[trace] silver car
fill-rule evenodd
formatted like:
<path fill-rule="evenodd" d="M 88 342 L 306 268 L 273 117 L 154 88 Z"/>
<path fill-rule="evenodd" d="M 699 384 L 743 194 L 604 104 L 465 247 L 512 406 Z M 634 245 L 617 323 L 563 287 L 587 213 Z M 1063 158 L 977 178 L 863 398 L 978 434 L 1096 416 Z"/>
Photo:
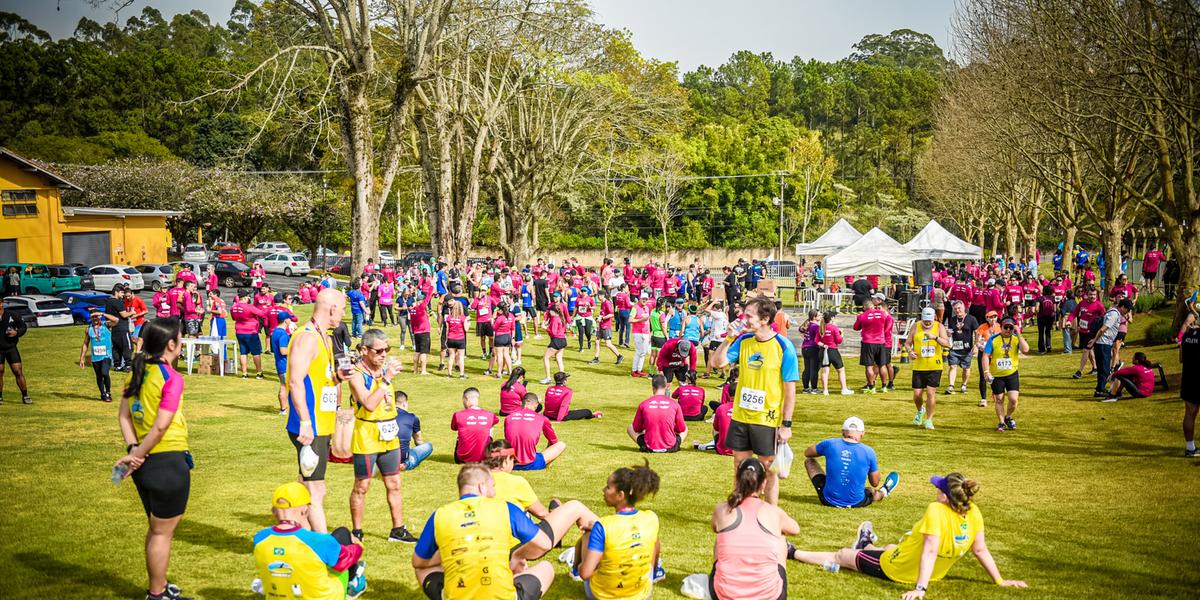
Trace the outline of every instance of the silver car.
<path fill-rule="evenodd" d="M 184 249 L 182 256 L 182 260 L 187 261 L 191 261 L 202 262 L 206 260 L 208 255 L 208 249 L 202 244 L 189 244 Z"/>
<path fill-rule="evenodd" d="M 169 264 L 144 264 L 134 267 L 142 276 L 145 286 L 155 291 L 171 286 L 174 280 L 174 272 Z"/>

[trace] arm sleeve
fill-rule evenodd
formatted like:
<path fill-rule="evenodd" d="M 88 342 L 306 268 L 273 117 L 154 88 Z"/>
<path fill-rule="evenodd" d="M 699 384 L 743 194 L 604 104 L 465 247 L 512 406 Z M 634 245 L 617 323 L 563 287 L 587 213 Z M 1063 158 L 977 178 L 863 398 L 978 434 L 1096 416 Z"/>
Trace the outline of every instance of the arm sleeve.
<path fill-rule="evenodd" d="M 697 362 L 697 352 L 696 347 L 697 346 L 693 345 L 690 352 L 690 362 L 689 360 L 690 367 L 689 371 L 695 371 Z"/>
<path fill-rule="evenodd" d="M 645 428 L 644 425 L 644 417 L 642 409 L 640 404 L 636 410 L 634 418 L 632 423 L 632 427 L 635 432 L 643 432 Z"/>
<path fill-rule="evenodd" d="M 412 432 L 415 434 L 421 432 L 421 425 L 419 417 L 414 414 L 412 424 Z"/>
<path fill-rule="evenodd" d="M 986 342 L 982 351 L 987 354 L 992 354 L 994 350 L 993 349 L 993 342 L 994 336 L 990 336 Z"/>
<path fill-rule="evenodd" d="M 414 550 L 414 554 L 426 560 L 431 559 L 438 549 L 435 534 L 435 525 L 434 523 L 436 512 L 431 513 L 423 528 L 420 536 Z"/>
<path fill-rule="evenodd" d="M 550 420 L 544 417 L 542 419 L 542 434 L 546 437 L 549 444 L 553 444 L 559 442 Z"/>
<path fill-rule="evenodd" d="M 521 508 L 511 503 L 507 503 L 512 534 L 519 542 L 523 544 L 528 542 L 534 538 L 541 530 L 527 515 Z"/>
<path fill-rule="evenodd" d="M 675 433 L 681 433 L 687 429 L 687 427 L 683 415 L 681 406 L 677 403 L 674 404 L 675 414 Z"/>
<path fill-rule="evenodd" d="M 856 319 L 854 323 L 852 328 L 857 331 L 861 330 L 863 325 L 863 316 L 861 313 Z"/>
<path fill-rule="evenodd" d="M 175 373 L 165 381 L 162 390 L 162 397 L 159 404 L 159 409 L 174 412 L 178 412 L 183 389 L 183 377 Z"/>
<path fill-rule="evenodd" d="M 738 362 L 740 355 L 740 348 L 742 337 L 740 337 L 728 346 L 727 351 L 727 362 L 734 364 Z"/>
<path fill-rule="evenodd" d="M 913 526 L 912 530 L 913 534 L 941 536 L 942 532 L 938 526 L 938 520 L 936 511 L 936 503 L 931 503 L 927 508 L 921 519 Z"/>
<path fill-rule="evenodd" d="M 781 377 L 784 382 L 794 382 L 800 380 L 797 355 L 794 347 L 790 341 L 780 336 L 783 347 L 783 353 L 781 369 Z"/>
<path fill-rule="evenodd" d="M 588 549 L 594 551 L 603 553 L 605 546 L 605 532 L 602 524 L 598 520 L 593 526 L 588 539 Z"/>

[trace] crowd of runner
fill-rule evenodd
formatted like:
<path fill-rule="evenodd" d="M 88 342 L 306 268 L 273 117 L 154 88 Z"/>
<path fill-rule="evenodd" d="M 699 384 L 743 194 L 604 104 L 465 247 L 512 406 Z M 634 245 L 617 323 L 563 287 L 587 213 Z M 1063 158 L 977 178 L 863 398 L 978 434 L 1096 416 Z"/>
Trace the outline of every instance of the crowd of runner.
<path fill-rule="evenodd" d="M 611 513 L 600 517 L 579 501 L 541 503 L 520 471 L 548 469 L 569 448 L 554 428 L 556 422 L 604 418 L 601 412 L 575 406 L 564 355 L 571 347 L 592 365 L 609 355 L 618 366 L 629 358 L 631 377 L 648 377 L 648 397 L 639 404 L 627 429 L 630 447 L 653 454 L 685 448 L 690 423 L 711 423 L 712 442 L 694 441 L 692 447 L 734 457 L 732 492 L 712 513 L 716 541 L 712 572 L 690 583 L 697 598 L 786 598 L 786 561 L 816 564 L 832 572 L 844 568 L 914 586 L 904 597 L 917 599 L 969 549 L 999 585 L 1024 587 L 1024 582 L 1002 579 L 984 540 L 982 518 L 973 500 L 980 484 L 956 472 L 930 480 L 934 493 L 923 517 L 899 544 L 876 548 L 873 524 L 864 521 L 854 547 L 833 552 L 798 551 L 783 539 L 798 532 L 797 522 L 778 507 L 780 474 L 787 475 L 797 394 L 828 394 L 830 371 L 836 371 L 835 393 L 851 395 L 840 350 L 845 340 L 834 311 L 808 311 L 806 321 L 794 326 L 776 298 L 755 289 L 766 274 L 764 260 L 724 266 L 718 278 L 698 262 L 685 268 L 607 260 L 595 268 L 570 259 L 557 266 L 541 260 L 518 270 L 497 259 L 457 269 L 443 264 L 377 267 L 373 261 L 343 290 L 330 278 L 303 285 L 297 295 L 274 292 L 261 276 L 226 303 L 214 284 L 202 298 L 195 273 L 180 273 L 174 286 L 155 294 L 149 307 L 122 285 L 87 325 L 78 365 L 92 364 L 102 400 L 111 401 L 109 369 L 129 370 L 132 378 L 121 399 L 120 422 L 128 453 L 117 464 L 113 478 L 133 477 L 147 515 L 148 599 L 184 597 L 166 577 L 171 540 L 188 502 L 191 460 L 182 408 L 184 378 L 172 368 L 186 337 L 227 337 L 227 319 L 232 319 L 242 377 L 264 378 L 261 354 L 272 353 L 280 384 L 278 401 L 295 454 L 299 481 L 281 485 L 271 497 L 276 525 L 255 534 L 256 590 L 270 598 L 357 597 L 366 587 L 362 550 L 364 501 L 376 472 L 383 481 L 392 524 L 388 540 L 416 544 L 411 566 L 428 598 L 539 598 L 554 582 L 554 569 L 542 558 L 576 527 L 579 541 L 560 555 L 587 598 L 644 598 L 664 575 L 658 516 L 638 505 L 659 491 L 660 479 L 647 463 L 614 470 L 602 491 Z M 1061 330 L 1062 352 L 1081 354 L 1076 378 L 1096 374 L 1095 395 L 1105 401 L 1154 393 L 1154 368 L 1140 351 L 1124 363 L 1120 350 L 1140 290 L 1122 278 L 1100 293 L 1085 257 L 1079 268 L 1042 276 L 1033 265 L 994 261 L 936 266 L 923 309 L 907 323 L 888 305 L 897 295 L 875 277 L 846 280 L 860 308 L 851 328 L 862 333 L 863 394 L 894 391 L 901 355 L 912 372 L 914 424 L 932 431 L 942 373 L 949 366 L 947 394 L 968 394 L 972 366 L 978 371 L 979 406 L 994 405 L 997 431 L 1016 431 L 1020 362 L 1035 356 L 1021 331 L 1037 327 L 1037 354 L 1054 352 L 1054 330 Z M 487 410 L 478 385 L 463 390 L 462 409 L 452 416 L 459 499 L 435 510 L 416 534 L 404 527 L 402 478 L 433 453 L 395 380 L 403 374 L 498 380 L 497 411 Z M 850 508 L 881 502 L 897 489 L 899 472 L 882 473 L 875 451 L 863 443 L 865 423 L 851 415 L 837 436 L 806 446 L 803 463 L 820 505 Z M 1193 314 L 1180 332 L 1187 455 L 1195 456 L 1193 430 L 1200 389 L 1186 366 L 1200 366 L 1200 323 Z M 328 462 L 352 463 L 355 482 L 349 493 L 351 524 L 328 533 L 325 478 Z M 530 390 L 522 351 L 527 341 L 544 337 L 542 396 Z M 25 327 L 0 312 L 0 326 L 12 351 Z M 709 399 L 698 379 L 721 377 L 720 398 Z M 817 264 L 803 284 L 830 288 Z M 312 319 L 299 325 L 294 304 L 313 304 Z M 429 365 L 434 322 L 440 335 L 437 366 Z M 487 361 L 481 373 L 467 373 L 468 354 Z M 787 335 L 796 327 L 800 352 Z"/>

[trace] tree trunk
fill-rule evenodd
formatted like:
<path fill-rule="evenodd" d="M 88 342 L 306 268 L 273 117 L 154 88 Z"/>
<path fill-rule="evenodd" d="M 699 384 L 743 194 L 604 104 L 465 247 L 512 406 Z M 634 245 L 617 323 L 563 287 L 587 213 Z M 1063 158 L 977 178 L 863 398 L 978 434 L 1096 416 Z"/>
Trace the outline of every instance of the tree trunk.
<path fill-rule="evenodd" d="M 1017 250 L 1017 232 L 1015 224 L 1010 219 L 1006 224 L 1004 231 L 1005 251 L 1005 257 L 1007 261 L 1011 261 L 1015 258 Z"/>
<path fill-rule="evenodd" d="M 1175 300 L 1175 308 L 1173 322 L 1173 330 L 1177 331 L 1182 325 L 1189 312 L 1187 304 L 1187 300 L 1192 291 L 1200 287 L 1200 237 L 1193 233 L 1185 239 L 1177 234 L 1170 237 L 1180 237 L 1178 243 L 1182 246 L 1179 251 L 1173 252 L 1179 263 L 1180 271 L 1180 281 L 1176 287 Z"/>
<path fill-rule="evenodd" d="M 1102 283 L 1106 289 L 1112 285 L 1121 271 L 1121 241 L 1125 228 L 1124 220 L 1114 218 L 1108 221 L 1099 223 L 1100 231 L 1100 242 L 1103 249 L 1105 260 L 1104 272 L 1100 274 Z"/>
<path fill-rule="evenodd" d="M 986 258 L 991 258 L 996 256 L 998 252 L 999 243 L 1001 235 L 1001 231 L 997 230 L 993 231 L 991 240 L 990 249 L 990 255 Z"/>
<path fill-rule="evenodd" d="M 1071 262 L 1074 253 L 1073 250 L 1078 230 L 1077 225 L 1072 224 L 1064 228 L 1064 241 L 1063 254 L 1064 258 L 1063 265 L 1065 269 L 1069 270 L 1068 266 Z"/>

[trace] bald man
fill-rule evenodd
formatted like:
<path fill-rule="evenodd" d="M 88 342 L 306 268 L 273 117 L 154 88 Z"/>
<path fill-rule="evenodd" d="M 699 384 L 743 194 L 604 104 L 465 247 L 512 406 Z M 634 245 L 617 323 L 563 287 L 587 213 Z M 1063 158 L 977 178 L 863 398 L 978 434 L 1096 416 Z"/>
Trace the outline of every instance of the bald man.
<path fill-rule="evenodd" d="M 307 518 L 311 531 L 328 532 L 322 503 L 327 492 L 324 480 L 329 456 L 330 437 L 334 430 L 340 397 L 340 384 L 345 375 L 338 370 L 333 351 L 333 341 L 329 332 L 340 323 L 345 306 L 345 298 L 342 292 L 327 288 L 317 295 L 311 320 L 296 330 L 289 344 L 287 374 L 288 395 L 291 407 L 286 428 L 290 439 L 296 450 L 300 476 L 311 496 L 311 505 Z M 305 446 L 311 448 L 318 458 L 315 468 L 305 470 L 302 458 Z"/>

